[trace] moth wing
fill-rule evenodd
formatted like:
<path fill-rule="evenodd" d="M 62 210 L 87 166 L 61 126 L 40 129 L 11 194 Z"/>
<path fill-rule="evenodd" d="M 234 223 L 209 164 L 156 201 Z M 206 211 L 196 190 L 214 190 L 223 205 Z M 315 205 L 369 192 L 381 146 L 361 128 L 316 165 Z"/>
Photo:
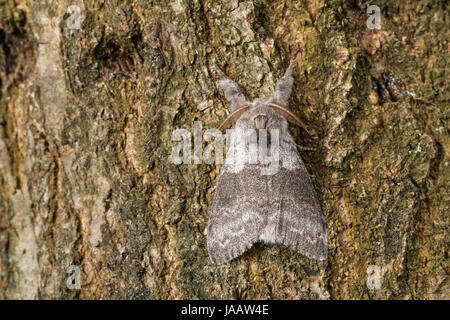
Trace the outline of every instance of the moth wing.
<path fill-rule="evenodd" d="M 268 220 L 262 233 L 260 239 L 266 242 L 280 243 L 310 258 L 318 260 L 325 260 L 327 257 L 327 251 L 328 245 L 326 223 L 316 193 L 309 175 L 305 166 L 293 143 L 284 143 L 281 152 L 281 162 L 289 165 L 282 165 L 277 173 L 271 176 L 269 180 L 269 188 L 272 194 L 269 198 L 270 199 Z"/>
<path fill-rule="evenodd" d="M 223 165 L 214 196 L 208 226 L 207 246 L 210 259 L 216 264 L 223 264 L 228 262 L 243 253 L 253 245 L 258 239 L 264 224 L 264 211 L 265 199 L 260 196 L 267 193 L 267 184 L 263 183 L 258 179 L 260 175 L 259 168 L 252 166 L 246 166 L 238 172 L 233 172 L 227 171 L 227 165 Z"/>

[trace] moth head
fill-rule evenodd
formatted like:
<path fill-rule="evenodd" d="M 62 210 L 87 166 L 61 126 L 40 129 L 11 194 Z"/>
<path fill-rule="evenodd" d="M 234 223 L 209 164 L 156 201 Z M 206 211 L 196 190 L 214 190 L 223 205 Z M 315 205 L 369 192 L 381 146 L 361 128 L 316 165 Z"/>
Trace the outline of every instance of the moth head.
<path fill-rule="evenodd" d="M 271 106 L 271 103 L 267 100 L 257 99 L 251 102 L 247 102 L 247 107 L 241 107 L 246 110 L 235 120 L 236 124 L 236 127 L 254 129 L 287 129 L 288 124 L 285 118 Z"/>
<path fill-rule="evenodd" d="M 282 128 L 287 126 L 288 121 L 301 127 L 307 131 L 306 127 L 298 117 L 288 109 L 289 98 L 291 94 L 293 85 L 293 78 L 292 74 L 294 66 L 292 59 L 290 64 L 284 75 L 276 84 L 274 92 L 270 98 L 265 100 L 259 99 L 249 102 L 242 93 L 239 86 L 225 75 L 221 69 L 214 63 L 214 65 L 220 77 L 219 84 L 223 91 L 226 98 L 230 103 L 230 113 L 218 129 L 223 129 L 235 122 L 237 126 L 258 129 Z"/>

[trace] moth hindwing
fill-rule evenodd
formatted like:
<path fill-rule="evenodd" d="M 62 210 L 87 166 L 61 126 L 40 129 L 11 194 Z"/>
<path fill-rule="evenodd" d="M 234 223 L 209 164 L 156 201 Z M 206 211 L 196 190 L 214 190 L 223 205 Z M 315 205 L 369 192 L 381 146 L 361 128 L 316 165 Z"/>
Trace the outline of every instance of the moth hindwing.
<path fill-rule="evenodd" d="M 242 254 L 258 241 L 274 244 L 282 244 L 313 259 L 325 260 L 327 256 L 327 234 L 325 220 L 310 177 L 298 152 L 297 147 L 288 129 L 288 120 L 298 124 L 300 120 L 288 109 L 288 101 L 293 87 L 293 61 L 290 65 L 285 74 L 277 83 L 273 95 L 267 100 L 259 99 L 247 101 L 237 84 L 231 80 L 217 67 L 220 78 L 219 84 L 230 104 L 231 115 L 236 122 L 235 127 L 228 136 L 227 142 L 228 148 L 225 162 L 221 169 L 214 196 L 209 220 L 207 245 L 210 258 L 215 264 L 224 264 Z"/>

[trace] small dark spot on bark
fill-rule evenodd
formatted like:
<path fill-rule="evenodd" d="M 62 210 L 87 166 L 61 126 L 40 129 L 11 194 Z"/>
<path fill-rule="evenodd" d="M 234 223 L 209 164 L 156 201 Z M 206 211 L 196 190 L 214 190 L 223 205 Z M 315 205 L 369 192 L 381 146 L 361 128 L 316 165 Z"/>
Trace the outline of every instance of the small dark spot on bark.
<path fill-rule="evenodd" d="M 260 38 L 265 39 L 267 35 L 266 31 L 262 25 L 261 25 L 257 22 L 256 21 L 253 25 L 253 28 L 256 33 L 257 33 Z"/>
<path fill-rule="evenodd" d="M 389 101 L 397 102 L 402 100 L 408 96 L 408 92 L 403 82 L 390 72 L 384 72 L 380 76 L 371 78 L 372 82 L 372 87 L 377 93 L 379 98 L 379 102 L 382 103 Z"/>

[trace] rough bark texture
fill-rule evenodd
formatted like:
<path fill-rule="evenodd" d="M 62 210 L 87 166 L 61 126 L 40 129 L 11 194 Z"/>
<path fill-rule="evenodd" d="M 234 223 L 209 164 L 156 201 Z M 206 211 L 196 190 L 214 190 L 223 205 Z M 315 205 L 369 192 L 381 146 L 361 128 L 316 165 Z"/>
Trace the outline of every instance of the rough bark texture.
<path fill-rule="evenodd" d="M 226 0 L 116 0 L 56 1 L 4 0 L 0 2 L 0 299 L 85 299 L 89 298 L 166 299 L 192 298 L 283 299 L 449 299 L 449 173 L 448 160 L 449 137 L 448 116 L 449 6 L 447 1 L 377 1 L 381 11 L 381 30 L 366 28 L 368 3 L 362 1 Z M 294 59 L 297 69 L 291 108 L 308 126 L 310 135 L 296 128 L 291 129 L 299 145 L 318 147 L 316 152 L 301 152 L 314 181 L 327 222 L 329 240 L 328 261 L 319 263 L 282 247 L 258 244 L 228 265 L 218 267 L 210 263 L 206 249 L 206 226 L 220 165 L 174 165 L 168 160 L 172 149 L 171 132 L 177 128 L 192 129 L 194 120 L 202 120 L 204 129 L 217 127 L 227 114 L 227 104 L 217 86 L 212 65 L 213 58 L 240 85 L 251 99 L 271 95 L 275 81 L 282 75 L 290 59 Z M 68 290 L 66 269 L 72 264 L 81 267 L 81 290 Z M 67 29 L 67 7 L 73 3 L 81 8 L 81 30 Z"/>

